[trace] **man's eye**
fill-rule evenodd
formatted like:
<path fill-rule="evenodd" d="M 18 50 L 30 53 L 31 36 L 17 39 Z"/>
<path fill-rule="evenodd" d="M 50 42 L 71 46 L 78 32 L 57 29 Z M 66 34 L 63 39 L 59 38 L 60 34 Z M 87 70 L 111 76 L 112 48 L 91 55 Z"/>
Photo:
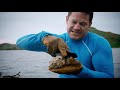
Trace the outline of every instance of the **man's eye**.
<path fill-rule="evenodd" d="M 71 23 L 75 24 L 78 22 L 74 21 Z"/>
<path fill-rule="evenodd" d="M 80 26 L 86 26 L 86 23 L 83 22 L 78 24 L 80 24 Z"/>

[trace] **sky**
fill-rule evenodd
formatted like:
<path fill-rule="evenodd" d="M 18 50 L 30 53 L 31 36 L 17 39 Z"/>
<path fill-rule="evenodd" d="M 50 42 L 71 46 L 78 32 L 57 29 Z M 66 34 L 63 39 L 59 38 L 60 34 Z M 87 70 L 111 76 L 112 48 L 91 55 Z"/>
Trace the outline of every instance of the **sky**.
<path fill-rule="evenodd" d="M 61 34 L 66 32 L 66 20 L 67 12 L 0 12 L 0 43 L 11 43 L 15 44 L 17 40 L 18 39 L 23 36 L 25 35 L 32 34 L 36 34 L 42 31 L 46 31 L 52 33 Z M 100 30 L 107 32 L 111 32 L 116 34 L 120 34 L 120 12 L 94 12 L 94 15 L 92 23 L 92 27 L 94 27 Z"/>

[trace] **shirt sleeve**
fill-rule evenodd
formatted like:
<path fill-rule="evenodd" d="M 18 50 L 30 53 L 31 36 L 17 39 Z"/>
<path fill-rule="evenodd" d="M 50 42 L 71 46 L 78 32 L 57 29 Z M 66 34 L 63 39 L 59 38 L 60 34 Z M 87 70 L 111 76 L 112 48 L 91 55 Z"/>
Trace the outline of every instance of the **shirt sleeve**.
<path fill-rule="evenodd" d="M 63 36 L 62 35 L 54 34 L 44 31 L 41 32 L 37 34 L 32 34 L 26 35 L 20 38 L 16 41 L 16 45 L 22 49 L 26 50 L 35 51 L 42 51 L 47 52 L 47 48 L 43 43 L 42 41 L 45 36 L 50 35 L 55 36 L 59 38 L 62 38 L 63 40 Z"/>
<path fill-rule="evenodd" d="M 47 48 L 42 42 L 43 38 L 47 35 L 50 35 L 57 36 L 55 33 L 55 35 L 45 31 L 43 31 L 37 34 L 32 34 L 26 35 L 22 37 L 17 40 L 16 45 L 22 49 L 26 50 L 35 51 L 42 51 L 47 52 Z M 59 36 L 59 35 L 58 34 L 58 36 Z"/>
<path fill-rule="evenodd" d="M 75 76 L 78 76 L 76 77 L 91 78 L 114 78 L 114 67 L 113 63 L 112 50 L 110 45 L 107 40 L 103 39 L 100 39 L 96 48 L 96 50 L 92 57 L 92 62 L 94 69 L 95 70 L 91 70 L 87 68 L 84 66 L 83 67 L 83 68 L 79 74 Z"/>

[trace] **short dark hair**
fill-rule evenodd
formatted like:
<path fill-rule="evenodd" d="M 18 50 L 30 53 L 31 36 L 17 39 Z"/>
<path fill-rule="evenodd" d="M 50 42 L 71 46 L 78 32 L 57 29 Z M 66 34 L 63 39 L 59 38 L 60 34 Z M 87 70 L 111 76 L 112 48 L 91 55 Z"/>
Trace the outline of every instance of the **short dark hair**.
<path fill-rule="evenodd" d="M 89 20 L 91 24 L 93 17 L 93 12 L 82 12 L 88 14 L 89 16 Z M 68 12 L 68 18 L 72 13 L 73 12 Z"/>

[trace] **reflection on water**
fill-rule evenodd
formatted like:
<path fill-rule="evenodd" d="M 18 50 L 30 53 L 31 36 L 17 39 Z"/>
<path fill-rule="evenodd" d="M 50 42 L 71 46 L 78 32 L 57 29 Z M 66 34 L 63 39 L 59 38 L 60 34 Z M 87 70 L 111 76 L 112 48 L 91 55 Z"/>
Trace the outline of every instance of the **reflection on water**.
<path fill-rule="evenodd" d="M 4 75 L 14 75 L 18 73 L 19 71 L 20 73 L 20 77 L 23 78 L 58 78 L 57 74 L 49 71 L 48 69 L 49 61 L 50 61 L 52 57 L 48 54 L 43 52 L 37 52 L 22 50 L 2 50 L 4 51 L 0 51 L 0 71 L 4 77 Z M 115 48 L 111 50 L 113 50 L 114 65 L 115 71 L 115 76 L 116 78 L 120 78 L 120 48 Z"/>

